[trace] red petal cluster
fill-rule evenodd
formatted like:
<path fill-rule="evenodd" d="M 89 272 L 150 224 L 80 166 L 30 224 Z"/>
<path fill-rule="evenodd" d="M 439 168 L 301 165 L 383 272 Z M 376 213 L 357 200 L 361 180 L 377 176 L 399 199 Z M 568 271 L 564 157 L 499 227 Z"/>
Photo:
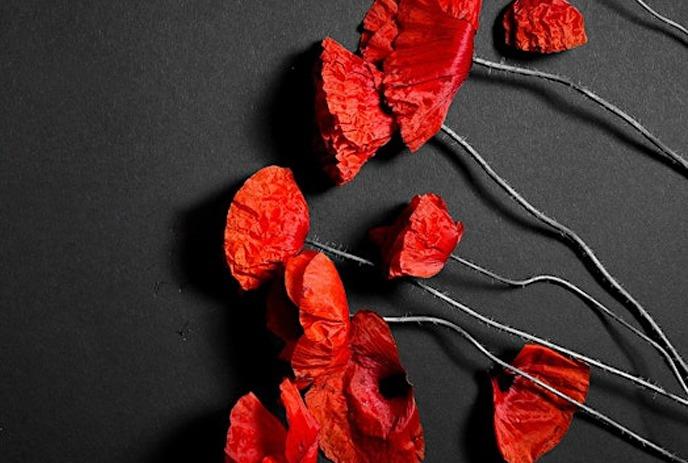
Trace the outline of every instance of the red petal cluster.
<path fill-rule="evenodd" d="M 564 400 L 532 383 L 527 379 L 504 372 L 502 379 L 512 380 L 511 384 L 503 387 L 503 382 L 498 378 L 493 378 L 494 424 L 498 446 L 503 457 L 509 463 L 532 463 L 556 446 L 566 434 L 574 415 L 575 407 Z M 527 344 L 511 364 L 581 403 L 585 402 L 589 386 L 590 372 L 588 367 L 540 345 Z"/>
<path fill-rule="evenodd" d="M 316 378 L 340 369 L 348 362 L 349 328 L 349 309 L 343 284 L 332 261 L 323 254 L 312 251 L 305 251 L 287 261 L 283 288 L 274 291 L 268 301 L 268 328 L 288 344 L 282 356 L 291 361 L 299 386 L 307 386 Z"/>
<path fill-rule="evenodd" d="M 298 253 L 303 245 L 309 229 L 309 213 L 307 204 L 296 182 L 290 169 L 274 166 L 269 166 L 260 170 L 247 180 L 235 195 L 228 212 L 224 237 L 224 250 L 227 263 L 232 274 L 244 291 L 254 289 L 275 275 L 286 259 Z"/>
<path fill-rule="evenodd" d="M 418 412 L 411 386 L 407 383 L 405 372 L 400 362 L 396 345 L 387 324 L 378 316 L 371 312 L 358 312 L 349 323 L 349 310 L 343 286 L 334 266 L 324 254 L 306 251 L 287 261 L 282 302 L 277 292 L 272 297 L 267 311 L 271 329 L 288 343 L 285 351 L 290 358 L 299 386 L 311 386 L 306 395 L 306 403 L 320 425 L 320 445 L 328 458 L 337 463 L 375 463 L 379 462 L 414 463 L 422 460 L 424 452 L 424 440 Z M 300 331 L 292 326 L 281 326 L 280 323 L 293 324 L 294 317 L 286 314 L 290 310 L 298 313 Z"/>
<path fill-rule="evenodd" d="M 239 399 L 230 413 L 230 426 L 228 431 L 225 452 L 227 463 L 316 463 L 318 447 L 318 424 L 305 405 L 297 389 L 290 381 L 285 379 L 280 386 L 282 403 L 285 407 L 289 427 L 287 431 L 282 423 L 266 409 L 252 392 Z"/>
<path fill-rule="evenodd" d="M 473 46 L 481 4 L 481 0 L 376 0 L 364 20 L 360 46 L 363 56 L 382 65 L 384 72 L 383 88 L 386 102 L 390 107 L 400 128 L 403 140 L 411 151 L 415 151 L 439 131 L 455 94 L 468 75 L 472 62 Z"/>
<path fill-rule="evenodd" d="M 506 10 L 503 17 L 503 24 L 506 44 L 526 52 L 551 53 L 565 51 L 587 43 L 583 14 L 566 0 L 515 0 Z"/>
<path fill-rule="evenodd" d="M 442 198 L 434 194 L 425 194 L 414 197 L 402 213 L 391 226 L 374 228 L 369 232 L 373 242 L 380 247 L 388 279 L 404 276 L 430 278 L 441 271 L 463 234 L 463 224 L 452 219 Z"/>
<path fill-rule="evenodd" d="M 325 150 L 325 170 L 338 186 L 351 180 L 378 149 L 389 141 L 393 132 L 393 119 L 382 110 L 380 90 L 382 75 L 375 67 L 349 51 L 330 37 L 322 41 L 321 67 L 316 80 L 316 116 Z"/>

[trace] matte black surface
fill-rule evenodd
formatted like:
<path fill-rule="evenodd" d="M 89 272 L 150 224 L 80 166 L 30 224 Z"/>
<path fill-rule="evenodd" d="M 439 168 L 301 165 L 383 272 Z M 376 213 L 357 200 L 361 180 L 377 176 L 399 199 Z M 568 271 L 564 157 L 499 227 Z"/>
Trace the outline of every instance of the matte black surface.
<path fill-rule="evenodd" d="M 414 155 L 390 149 L 368 164 L 354 183 L 339 189 L 323 188 L 310 164 L 310 74 L 314 44 L 328 34 L 353 49 L 368 0 L 82 1 L 43 2 L 3 0 L 0 11 L 0 462 L 221 462 L 228 410 L 239 396 L 253 389 L 269 400 L 283 371 L 274 357 L 278 346 L 263 329 L 261 294 L 238 297 L 223 266 L 221 243 L 226 209 L 238 184 L 267 163 L 296 166 L 312 209 L 312 236 L 341 243 L 362 254 L 367 227 L 383 222 L 415 193 L 441 193 L 468 228 L 458 253 L 514 277 L 547 271 L 567 276 L 627 315 L 601 288 L 571 250 L 527 218 L 460 151 L 440 137 Z M 688 243 L 688 179 L 658 160 L 656 152 L 618 121 L 563 88 L 475 69 L 455 100 L 447 123 L 465 136 L 530 200 L 581 233 L 631 292 L 646 305 L 684 353 L 688 353 Z M 630 0 L 581 0 L 574 2 L 586 15 L 590 44 L 573 52 L 527 61 L 529 65 L 571 76 L 631 112 L 676 150 L 688 154 L 688 44 L 659 25 Z M 395 329 L 404 362 L 415 386 L 427 438 L 427 462 L 493 462 L 488 363 L 465 342 L 446 332 L 407 327 Z M 677 390 L 662 361 L 633 338 L 605 324 L 578 300 L 554 286 L 509 291 L 451 265 L 435 283 L 485 313 L 657 380 Z M 688 412 L 595 372 L 589 403 L 688 457 Z M 579 415 L 561 445 L 544 462 L 648 462 L 656 459 Z M 355 266 L 341 264 L 353 307 L 372 307 L 386 314 L 420 312 L 450 315 L 444 306 L 404 284 L 384 284 Z M 507 0 L 486 1 L 476 48 L 480 56 L 499 59 L 492 28 Z M 459 316 L 455 318 L 508 359 L 520 343 Z M 653 0 L 653 6 L 684 24 L 688 23 L 688 2 Z"/>

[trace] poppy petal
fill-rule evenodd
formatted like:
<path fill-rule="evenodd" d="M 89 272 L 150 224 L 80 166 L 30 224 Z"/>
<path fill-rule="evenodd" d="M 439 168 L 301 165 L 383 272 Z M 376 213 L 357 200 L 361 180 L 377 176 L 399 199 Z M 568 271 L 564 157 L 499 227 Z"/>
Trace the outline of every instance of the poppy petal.
<path fill-rule="evenodd" d="M 503 457 L 509 463 L 532 463 L 556 446 L 562 439 L 568 430 L 576 408 L 571 404 L 525 379 L 505 371 L 501 379 L 512 380 L 511 384 L 504 386 L 498 377 L 492 379 L 494 407 L 494 426 L 498 446 Z M 563 356 L 543 346 L 532 344 L 526 344 L 514 361 L 512 365 L 564 393 L 579 402 L 585 402 L 589 386 L 590 372 L 587 366 Z"/>
<path fill-rule="evenodd" d="M 326 255 L 312 251 L 305 251 L 287 262 L 285 276 L 286 293 L 291 301 L 298 309 L 300 323 L 304 333 L 295 344 L 291 360 L 299 386 L 304 386 L 319 376 L 341 368 L 347 363 L 349 355 L 349 309 L 343 284 L 333 263 Z"/>
<path fill-rule="evenodd" d="M 584 18 L 580 11 L 565 0 L 516 0 L 505 10 L 502 22 L 505 34 L 505 43 L 525 52 L 552 53 L 568 50 L 587 43 L 587 36 L 585 30 Z"/>
<path fill-rule="evenodd" d="M 263 282 L 273 277 L 286 259 L 298 253 L 303 246 L 309 227 L 309 215 L 307 203 L 294 179 L 290 169 L 270 165 L 258 171 L 246 181 L 236 194 L 229 208 L 224 236 L 224 250 L 227 263 L 232 274 L 243 290 L 257 289 Z"/>
<path fill-rule="evenodd" d="M 317 423 L 311 412 L 307 409 L 303 400 L 296 386 L 290 380 L 286 379 L 280 384 L 281 398 L 286 410 L 287 419 L 289 426 L 286 437 L 285 452 L 286 461 L 289 463 L 316 463 L 318 451 L 318 436 L 319 428 Z"/>
<path fill-rule="evenodd" d="M 316 80 L 316 116 L 325 152 L 324 160 L 326 171 L 336 184 L 341 185 L 353 179 L 363 166 L 375 153 L 378 149 L 389 141 L 393 132 L 393 118 L 382 110 L 380 93 L 381 73 L 372 65 L 355 55 L 331 38 L 326 38 L 322 43 L 321 65 Z"/>
<path fill-rule="evenodd" d="M 351 327 L 351 342 L 352 356 L 346 369 L 318 379 L 306 395 L 306 402 L 321 426 L 320 445 L 327 457 L 336 463 L 375 463 L 381 461 L 397 463 L 414 463 L 422 460 L 424 455 L 424 439 L 418 411 L 411 387 L 406 380 L 405 372 L 399 361 L 397 348 L 388 326 L 379 315 L 368 311 L 360 311 L 353 317 Z"/>
<path fill-rule="evenodd" d="M 393 50 L 393 42 L 398 34 L 398 27 L 396 21 L 399 0 L 375 0 L 373 4 L 364 17 L 361 36 L 359 46 L 360 51 L 365 60 L 372 63 L 381 63 Z"/>
<path fill-rule="evenodd" d="M 393 113 L 405 144 L 414 152 L 439 131 L 454 97 L 459 88 L 468 75 L 472 64 L 474 37 L 476 32 L 477 16 L 480 9 L 480 1 L 418 0 L 400 0 L 396 20 L 399 32 L 393 43 L 393 52 L 384 60 L 383 67 L 384 73 L 383 88 L 386 101 Z"/>
<path fill-rule="evenodd" d="M 386 276 L 390 279 L 403 276 L 410 276 L 422 278 L 430 278 L 440 272 L 463 235 L 463 224 L 452 219 L 445 203 L 440 196 L 433 194 L 416 195 L 403 212 L 391 226 L 374 228 L 369 233 L 371 240 L 381 248 L 382 257 L 386 270 Z"/>
<path fill-rule="evenodd" d="M 252 392 L 239 399 L 232 409 L 230 416 L 230 426 L 228 431 L 225 452 L 227 463 L 264 463 L 270 457 L 276 462 L 283 461 L 284 449 L 287 432 L 281 422 L 267 410 Z"/>

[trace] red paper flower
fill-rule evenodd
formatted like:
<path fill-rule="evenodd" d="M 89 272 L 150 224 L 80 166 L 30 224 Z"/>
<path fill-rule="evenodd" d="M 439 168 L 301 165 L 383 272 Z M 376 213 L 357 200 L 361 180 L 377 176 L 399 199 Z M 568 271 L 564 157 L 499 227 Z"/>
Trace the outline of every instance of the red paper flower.
<path fill-rule="evenodd" d="M 393 119 L 382 110 L 380 91 L 381 73 L 370 64 L 347 50 L 331 38 L 327 38 L 322 42 L 321 67 L 316 80 L 316 116 L 325 151 L 325 169 L 336 184 L 341 185 L 353 179 L 365 162 L 373 156 L 378 149 L 389 141 L 393 132 Z"/>
<path fill-rule="evenodd" d="M 515 0 L 506 10 L 503 17 L 503 26 L 505 33 L 505 40 L 507 44 L 525 52 L 549 53 L 560 52 L 580 46 L 587 42 L 583 14 L 565 0 Z"/>
<path fill-rule="evenodd" d="M 400 362 L 396 345 L 387 324 L 376 314 L 365 311 L 357 313 L 350 322 L 347 302 L 342 283 L 333 264 L 324 254 L 306 251 L 287 261 L 282 297 L 276 292 L 271 295 L 268 310 L 269 327 L 287 341 L 286 353 L 291 353 L 291 361 L 299 386 L 311 385 L 306 396 L 306 403 L 320 425 L 320 445 L 327 457 L 336 463 L 415 463 L 422 460 L 424 452 L 424 440 L 418 412 L 412 391 Z M 294 317 L 288 311 L 298 312 L 300 328 L 294 328 Z"/>
<path fill-rule="evenodd" d="M 439 131 L 455 94 L 468 75 L 472 61 L 474 36 L 477 30 L 481 0 L 376 0 L 364 20 L 364 30 L 361 40 L 361 52 L 368 59 L 381 62 L 384 73 L 383 87 L 386 102 L 392 110 L 404 141 L 411 151 L 415 151 Z"/>
<path fill-rule="evenodd" d="M 275 291 L 268 300 L 268 328 L 288 343 L 282 356 L 291 361 L 299 386 L 306 386 L 318 377 L 340 369 L 347 364 L 349 355 L 349 309 L 344 288 L 338 273 L 332 261 L 324 254 L 311 251 L 305 251 L 287 261 L 283 289 Z"/>
<path fill-rule="evenodd" d="M 224 238 L 224 250 L 227 263 L 232 274 L 244 290 L 255 289 L 265 281 L 271 278 L 288 258 L 298 253 L 303 246 L 309 227 L 309 214 L 307 204 L 293 177 L 291 170 L 275 166 L 269 166 L 260 170 L 247 180 L 235 195 L 228 212 Z"/>
<path fill-rule="evenodd" d="M 504 371 L 504 378 L 513 380 L 510 385 L 504 386 L 497 377 L 492 379 L 494 406 L 494 424 L 498 446 L 503 457 L 509 463 L 532 463 L 556 446 L 565 435 L 573 418 L 575 407 L 566 401 L 543 389 L 524 378 Z M 540 345 L 526 344 L 512 364 L 514 366 L 550 385 L 579 402 L 585 402 L 589 386 L 590 373 L 588 367 Z"/>
<path fill-rule="evenodd" d="M 374 228 L 370 232 L 371 239 L 380 247 L 388 278 L 407 276 L 430 278 L 441 271 L 463 234 L 463 224 L 452 219 L 442 198 L 434 194 L 425 194 L 414 197 L 398 219 L 391 226 Z"/>
<path fill-rule="evenodd" d="M 360 311 L 352 319 L 351 330 L 350 359 L 346 368 L 318 378 L 306 395 L 306 403 L 321 426 L 320 447 L 328 458 L 337 463 L 414 463 L 422 461 L 424 456 L 424 441 L 423 432 L 412 388 L 407 381 L 405 372 L 400 362 L 395 342 L 387 325 L 382 318 L 372 312 Z"/>
<path fill-rule="evenodd" d="M 227 463 L 316 463 L 318 447 L 318 425 L 314 418 L 306 407 L 297 389 L 290 381 L 285 379 L 280 386 L 282 401 L 285 407 L 289 427 L 287 431 L 282 423 L 266 409 L 252 392 L 239 399 L 230 413 L 230 426 L 228 431 L 225 452 Z"/>

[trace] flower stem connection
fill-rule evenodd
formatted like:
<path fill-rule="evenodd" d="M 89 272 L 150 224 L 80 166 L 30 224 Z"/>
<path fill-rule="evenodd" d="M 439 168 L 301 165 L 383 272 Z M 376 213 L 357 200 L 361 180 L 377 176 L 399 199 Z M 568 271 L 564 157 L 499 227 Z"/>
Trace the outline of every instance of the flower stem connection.
<path fill-rule="evenodd" d="M 452 254 L 450 258 L 454 261 L 478 273 L 493 279 L 511 287 L 521 288 L 540 283 L 547 283 L 564 288 L 612 319 L 656 349 L 663 358 L 667 361 L 682 389 L 688 394 L 688 388 L 682 376 L 678 370 L 671 356 L 661 345 L 618 315 L 584 290 L 567 280 L 553 275 L 546 274 L 533 276 L 525 279 L 513 279 L 498 274 L 464 258 Z"/>
<path fill-rule="evenodd" d="M 558 232 L 560 236 L 573 245 L 598 272 L 602 279 L 635 311 L 635 315 L 647 325 L 672 355 L 672 370 L 678 368 L 684 378 L 688 373 L 688 365 L 661 328 L 650 314 L 616 279 L 606 268 L 595 254 L 591 247 L 576 233 L 571 229 L 547 215 L 535 207 L 522 196 L 503 178 L 495 171 L 473 146 L 444 124 L 441 130 L 454 141 L 464 148 L 467 153 L 472 157 L 491 179 L 501 188 L 517 203 L 531 215 L 541 222 Z"/>
<path fill-rule="evenodd" d="M 632 441 L 649 448 L 661 455 L 670 461 L 687 463 L 685 459 L 640 435 L 614 419 L 588 405 L 577 401 L 559 390 L 522 370 L 509 364 L 490 352 L 486 347 L 464 329 L 457 325 L 445 319 L 423 315 L 415 316 L 383 317 L 389 323 L 400 323 L 404 324 L 415 323 L 428 323 L 449 328 L 463 337 L 485 356 L 503 368 L 523 377 L 540 387 L 575 406 L 599 422 L 615 430 Z"/>
<path fill-rule="evenodd" d="M 688 408 L 688 400 L 668 391 L 661 387 L 645 379 L 639 377 L 610 365 L 521 330 L 491 319 L 466 305 L 450 297 L 429 285 L 417 279 L 407 279 L 406 281 L 416 286 L 454 308 L 490 327 L 528 341 L 537 343 L 613 375 L 624 379 L 655 393 L 666 397 Z M 370 267 L 375 267 L 374 263 L 368 260 L 326 244 L 308 238 L 308 244 L 331 255 Z"/>
<path fill-rule="evenodd" d="M 679 168 L 684 174 L 688 174 L 688 160 L 680 155 L 669 147 L 656 136 L 653 134 L 629 114 L 585 87 L 577 84 L 568 78 L 562 76 L 533 69 L 525 68 L 491 61 L 475 56 L 472 63 L 488 68 L 538 78 L 557 83 L 567 86 L 591 100 L 624 121 L 638 132 L 659 150 L 664 157 Z"/>

